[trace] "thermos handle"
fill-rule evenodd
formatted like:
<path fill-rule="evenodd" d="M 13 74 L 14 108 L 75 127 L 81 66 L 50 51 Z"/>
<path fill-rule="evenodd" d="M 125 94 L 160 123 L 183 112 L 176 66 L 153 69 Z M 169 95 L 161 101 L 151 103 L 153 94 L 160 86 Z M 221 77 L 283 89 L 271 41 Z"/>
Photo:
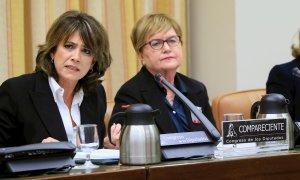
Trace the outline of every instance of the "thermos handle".
<path fill-rule="evenodd" d="M 153 116 L 156 116 L 160 114 L 160 110 L 158 109 L 154 110 L 151 112 L 155 115 Z"/>
<path fill-rule="evenodd" d="M 115 121 L 117 119 L 122 118 L 126 118 L 126 114 L 128 113 L 124 112 L 119 112 L 114 114 L 111 116 L 110 122 L 111 121 Z M 123 121 L 117 121 L 114 123 L 123 125 Z"/>
<path fill-rule="evenodd" d="M 258 101 L 254 103 L 251 107 L 250 114 L 250 118 L 252 119 L 256 119 L 257 117 L 256 116 L 260 105 L 260 101 Z"/>

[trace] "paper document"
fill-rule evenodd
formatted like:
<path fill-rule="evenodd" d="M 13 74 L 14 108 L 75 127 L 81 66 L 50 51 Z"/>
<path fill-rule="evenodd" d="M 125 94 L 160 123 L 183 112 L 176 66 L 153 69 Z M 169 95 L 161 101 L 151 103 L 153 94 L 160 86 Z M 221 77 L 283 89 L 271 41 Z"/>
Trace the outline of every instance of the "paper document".
<path fill-rule="evenodd" d="M 111 149 L 99 149 L 94 151 L 93 151 L 90 156 L 91 159 L 119 159 L 119 150 Z M 78 159 L 86 159 L 86 153 L 84 152 L 77 152 L 74 158 L 75 160 Z"/>

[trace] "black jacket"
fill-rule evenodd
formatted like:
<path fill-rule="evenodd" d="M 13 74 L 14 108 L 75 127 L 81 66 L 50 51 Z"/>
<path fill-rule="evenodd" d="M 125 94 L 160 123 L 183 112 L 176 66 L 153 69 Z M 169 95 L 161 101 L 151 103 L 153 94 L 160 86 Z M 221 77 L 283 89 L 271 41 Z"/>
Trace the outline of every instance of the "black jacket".
<path fill-rule="evenodd" d="M 172 121 L 165 103 L 165 98 L 154 78 L 154 76 L 144 67 L 142 67 L 138 74 L 124 84 L 119 90 L 116 95 L 115 100 L 115 105 L 113 109 L 112 115 L 118 112 L 124 111 L 123 105 L 128 105 L 137 103 L 141 103 L 150 105 L 154 109 L 159 109 L 161 114 L 156 117 L 156 124 L 161 134 L 162 133 L 176 133 L 176 128 Z M 202 83 L 187 77 L 177 72 L 177 76 L 181 79 L 185 86 L 187 91 L 184 95 L 197 106 L 202 108 L 203 114 L 215 125 L 207 93 L 206 87 Z M 192 122 L 191 113 L 189 109 L 184 105 L 184 110 L 190 126 L 191 131 L 198 131 L 205 130 L 202 123 L 196 124 Z M 123 124 L 123 119 L 114 121 L 110 120 L 109 127 L 114 123 L 119 123 Z M 176 78 L 175 80 L 175 86 L 176 84 Z"/>
<path fill-rule="evenodd" d="M 289 103 L 288 107 L 290 115 L 293 120 L 300 121 L 300 74 L 293 74 L 294 70 L 293 70 L 296 66 L 299 70 L 300 68 L 300 58 L 297 58 L 287 63 L 276 65 L 271 69 L 266 85 L 266 91 L 268 94 L 271 93 L 276 93 L 281 94 L 286 98 L 288 99 L 290 103 Z"/>
<path fill-rule="evenodd" d="M 38 73 L 28 74 L 6 80 L 0 87 L 0 147 L 16 146 L 35 143 L 40 143 L 44 138 L 51 137 L 59 140 L 60 141 L 68 141 L 67 137 L 59 110 L 54 100 L 54 98 L 49 85 L 47 76 L 41 72 Z M 84 96 L 83 101 L 80 107 L 81 120 L 81 124 L 97 124 L 100 142 L 100 146 L 103 147 L 103 140 L 105 133 L 104 117 L 106 110 L 106 95 L 103 86 L 100 84 L 96 91 L 88 95 Z"/>

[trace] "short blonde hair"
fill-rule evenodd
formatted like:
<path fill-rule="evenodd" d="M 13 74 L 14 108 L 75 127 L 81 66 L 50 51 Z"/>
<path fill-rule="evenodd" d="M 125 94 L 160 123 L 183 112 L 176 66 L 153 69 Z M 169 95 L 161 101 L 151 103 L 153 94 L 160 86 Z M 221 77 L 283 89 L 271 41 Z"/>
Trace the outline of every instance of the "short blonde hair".
<path fill-rule="evenodd" d="M 148 37 L 157 32 L 163 31 L 167 31 L 172 28 L 175 30 L 176 34 L 180 37 L 182 37 L 182 33 L 181 29 L 179 25 L 176 21 L 164 14 L 147 14 L 142 17 L 142 18 L 138 20 L 133 29 L 131 33 L 131 40 L 136 53 L 140 53 L 143 47 L 146 42 L 145 42 Z"/>
<path fill-rule="evenodd" d="M 300 28 L 293 38 L 293 42 L 291 46 L 291 50 L 292 50 L 291 52 L 292 56 L 296 58 L 300 56 Z"/>
<path fill-rule="evenodd" d="M 299 57 L 300 53 L 300 49 L 299 45 L 292 44 L 294 45 L 291 46 L 292 52 L 292 56 L 296 58 Z"/>

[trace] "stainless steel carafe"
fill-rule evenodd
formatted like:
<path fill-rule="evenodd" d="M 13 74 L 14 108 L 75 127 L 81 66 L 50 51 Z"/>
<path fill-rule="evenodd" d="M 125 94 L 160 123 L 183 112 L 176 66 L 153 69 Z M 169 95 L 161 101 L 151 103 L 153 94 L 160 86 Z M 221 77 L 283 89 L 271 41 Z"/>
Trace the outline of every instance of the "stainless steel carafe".
<path fill-rule="evenodd" d="M 112 119 L 121 118 L 125 118 L 121 133 L 120 142 L 120 163 L 130 165 L 139 165 L 152 164 L 161 162 L 160 135 L 157 127 L 154 120 L 155 116 L 159 113 L 159 110 L 153 110 L 149 105 L 143 104 L 133 104 L 124 112 L 119 112 L 112 116 Z"/>
<path fill-rule="evenodd" d="M 264 95 L 261 99 L 261 101 L 256 102 L 252 105 L 250 114 L 252 119 L 267 119 L 286 118 L 287 120 L 287 127 L 290 131 L 286 134 L 289 141 L 289 149 L 293 149 L 294 147 L 294 125 L 292 121 L 291 117 L 288 111 L 288 105 L 289 101 L 283 95 L 274 93 L 272 94 L 268 94 Z M 258 114 L 257 115 L 258 108 L 259 110 Z"/>

